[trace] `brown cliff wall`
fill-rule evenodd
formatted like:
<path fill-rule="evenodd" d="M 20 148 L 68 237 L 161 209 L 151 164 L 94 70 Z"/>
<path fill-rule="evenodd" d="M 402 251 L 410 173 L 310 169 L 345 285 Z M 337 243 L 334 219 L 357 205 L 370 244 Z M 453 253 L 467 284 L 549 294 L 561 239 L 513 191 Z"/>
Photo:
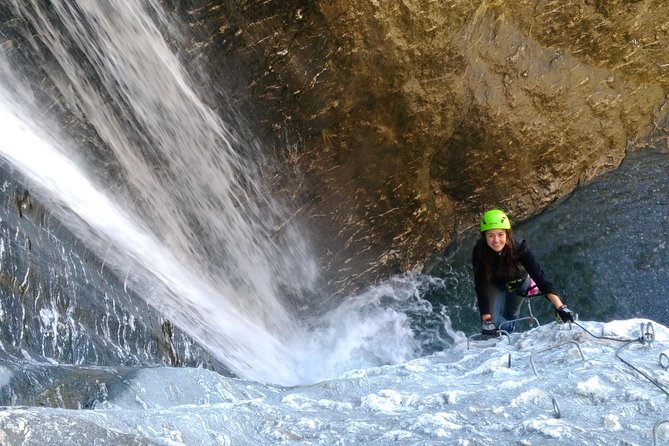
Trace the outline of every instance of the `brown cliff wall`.
<path fill-rule="evenodd" d="M 572 191 L 579 184 L 619 165 L 628 147 L 661 130 L 658 123 L 666 114 L 666 97 L 669 85 L 669 4 L 650 0 L 628 1 L 566 0 L 468 1 L 397 0 L 263 1 L 211 2 L 181 0 L 176 5 L 204 38 L 193 42 L 198 54 L 206 55 L 213 77 L 226 85 L 232 102 L 276 143 L 280 167 L 272 183 L 311 232 L 335 289 L 369 281 L 386 274 L 419 266 L 429 255 L 445 247 L 457 234 L 476 223 L 477 215 L 488 206 L 503 206 L 516 219 L 525 218 Z"/>

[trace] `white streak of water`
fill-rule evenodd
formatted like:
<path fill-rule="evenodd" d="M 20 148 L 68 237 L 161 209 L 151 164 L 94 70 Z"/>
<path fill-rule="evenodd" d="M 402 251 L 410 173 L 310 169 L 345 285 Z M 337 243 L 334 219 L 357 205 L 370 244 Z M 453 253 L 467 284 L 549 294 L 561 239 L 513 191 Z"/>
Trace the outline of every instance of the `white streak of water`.
<path fill-rule="evenodd" d="M 243 377 L 283 383 L 296 382 L 293 352 L 284 344 L 297 336 L 300 328 L 283 293 L 298 297 L 313 284 L 317 270 L 304 242 L 291 225 L 286 225 L 284 211 L 268 196 L 251 155 L 260 156 L 258 148 L 235 138 L 216 114 L 198 98 L 185 71 L 159 31 L 172 28 L 158 6 L 135 1 L 98 2 L 89 0 L 40 2 L 23 0 L 10 2 L 15 14 L 30 24 L 32 50 L 50 81 L 57 87 L 56 102 L 96 134 L 97 151 L 109 153 L 110 171 L 98 168 L 85 175 L 88 147 L 81 147 L 52 123 L 54 117 L 36 99 L 41 93 L 6 58 L 0 58 L 2 108 L 0 112 L 1 155 L 30 179 L 38 192 L 82 240 L 138 294 Z M 243 147 L 245 157 L 236 151 Z"/>
<path fill-rule="evenodd" d="M 216 304 L 226 296 L 237 296 L 237 291 L 231 288 L 214 290 L 209 284 L 187 269 L 162 245 L 149 234 L 134 225 L 125 212 L 103 195 L 82 175 L 76 166 L 33 133 L 28 126 L 5 108 L 0 108 L 0 126 L 3 137 L 0 141 L 0 152 L 30 178 L 38 179 L 40 187 L 58 197 L 67 197 L 67 207 L 99 233 L 107 236 L 110 243 L 126 256 L 145 268 L 165 286 L 162 290 L 151 297 L 151 303 L 174 318 L 174 322 L 183 327 L 198 341 L 220 357 L 237 373 L 259 380 L 271 378 L 280 382 L 294 382 L 295 378 L 290 353 L 286 351 L 279 341 L 246 314 L 240 312 L 232 305 L 225 307 Z M 5 104 L 9 103 L 6 96 L 0 95 Z"/>
<path fill-rule="evenodd" d="M 42 73 L 58 88 L 51 98 L 95 136 L 90 143 L 96 147 L 81 146 L 52 123 L 63 116 L 49 116 L 36 98 L 41 94 L 5 58 L 0 57 L 0 154 L 30 179 L 39 194 L 88 247 L 134 291 L 243 378 L 282 384 L 313 382 L 356 368 L 406 361 L 419 351 L 406 315 L 381 304 L 383 298 L 409 299 L 416 290 L 380 287 L 347 302 L 335 311 L 308 322 L 300 320 L 283 294 L 300 297 L 317 279 L 317 268 L 296 228 L 286 222 L 286 212 L 268 195 L 256 158 L 262 156 L 256 145 L 239 140 L 207 105 L 200 101 L 186 72 L 159 31 L 172 27 L 156 6 L 145 9 L 135 0 L 104 2 L 85 0 L 51 0 L 47 11 L 38 0 L 13 0 L 13 11 L 33 27 L 32 50 L 46 67 Z M 92 149 L 110 165 L 86 171 Z"/>

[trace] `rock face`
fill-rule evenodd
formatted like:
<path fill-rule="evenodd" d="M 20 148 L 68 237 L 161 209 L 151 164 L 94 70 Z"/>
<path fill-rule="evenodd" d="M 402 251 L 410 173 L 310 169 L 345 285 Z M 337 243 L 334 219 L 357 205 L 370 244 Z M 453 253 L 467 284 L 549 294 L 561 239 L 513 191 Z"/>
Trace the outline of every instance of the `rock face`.
<path fill-rule="evenodd" d="M 82 365 L 173 366 L 204 366 L 229 375 L 225 367 L 169 321 L 163 318 L 132 292 L 106 268 L 104 263 L 82 245 L 45 207 L 34 200 L 30 192 L 19 185 L 20 175 L 0 165 L 0 205 L 2 212 L 0 223 L 0 331 L 2 350 L 0 357 L 5 368 L 10 367 L 19 378 L 0 390 L 0 403 L 15 404 L 16 395 L 27 393 L 39 396 L 38 383 L 48 382 L 21 369 L 30 366 L 7 358 L 30 358 L 38 362 L 53 362 Z M 52 369 L 45 368 L 46 377 Z"/>
<path fill-rule="evenodd" d="M 628 148 L 644 144 L 651 136 L 665 135 L 666 97 L 669 86 L 669 4 L 647 0 L 517 0 L 450 1 L 404 0 L 389 2 L 367 0 L 210 2 L 182 0 L 171 3 L 203 38 L 194 40 L 193 47 L 208 60 L 213 78 L 227 86 L 232 104 L 258 123 L 277 144 L 281 163 L 273 182 L 300 219 L 311 229 L 330 276 L 341 287 L 421 265 L 428 254 L 443 249 L 462 231 L 473 226 L 482 210 L 495 205 L 507 209 L 515 220 L 530 216 L 602 172 L 618 166 Z"/>

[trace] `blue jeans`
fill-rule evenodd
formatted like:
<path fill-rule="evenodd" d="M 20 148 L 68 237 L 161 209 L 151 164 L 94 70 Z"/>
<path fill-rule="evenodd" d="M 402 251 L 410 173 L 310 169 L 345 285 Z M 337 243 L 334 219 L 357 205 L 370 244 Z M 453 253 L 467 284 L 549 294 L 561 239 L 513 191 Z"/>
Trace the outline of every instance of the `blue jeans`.
<path fill-rule="evenodd" d="M 497 289 L 497 294 L 494 299 L 495 300 L 494 309 L 493 320 L 498 327 L 510 333 L 515 329 L 515 322 L 505 322 L 515 320 L 519 318 L 521 305 L 526 297 L 527 291 L 529 289 L 531 280 L 529 275 L 521 286 L 515 290 L 510 292 L 502 288 Z"/>

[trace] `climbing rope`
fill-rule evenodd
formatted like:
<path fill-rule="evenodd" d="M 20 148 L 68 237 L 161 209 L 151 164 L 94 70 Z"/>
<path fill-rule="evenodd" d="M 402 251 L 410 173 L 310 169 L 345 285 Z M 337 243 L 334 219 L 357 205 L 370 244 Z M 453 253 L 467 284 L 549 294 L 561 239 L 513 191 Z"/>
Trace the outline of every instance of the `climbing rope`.
<path fill-rule="evenodd" d="M 641 326 L 642 335 L 638 338 L 634 339 L 623 339 L 604 336 L 594 334 L 588 330 L 582 325 L 575 321 L 572 324 L 576 325 L 591 336 L 598 339 L 608 340 L 620 342 L 634 342 L 638 341 L 643 344 L 647 343 L 650 344 L 655 340 L 654 330 L 650 322 L 646 324 L 642 323 Z M 646 330 L 644 333 L 644 326 L 646 326 Z"/>
<path fill-rule="evenodd" d="M 655 379 L 651 376 L 635 366 L 621 356 L 621 351 L 628 346 L 636 342 L 646 345 L 651 345 L 655 340 L 655 334 L 653 326 L 650 322 L 641 324 L 641 334 L 638 338 L 632 339 L 623 339 L 600 335 L 596 335 L 579 323 L 575 321 L 568 324 L 570 329 L 572 323 L 594 338 L 618 342 L 623 342 L 622 346 L 616 350 L 615 356 L 626 365 L 644 377 L 666 395 L 669 396 L 669 392 Z M 585 360 L 585 358 L 579 344 L 575 341 L 568 341 L 533 352 L 530 356 L 530 364 L 534 373 L 538 378 L 538 374 L 533 359 L 535 355 L 544 352 L 566 345 L 572 344 L 576 346 L 582 359 Z M 663 351 L 659 357 L 660 366 L 665 370 L 669 370 L 669 355 Z M 547 394 L 552 400 L 554 415 L 557 419 L 561 418 L 561 412 L 556 399 L 553 395 Z M 653 433 L 654 445 L 657 445 L 658 435 L 658 430 L 661 425 L 669 422 L 669 420 L 656 423 L 653 429 Z M 475 334 L 467 338 L 467 349 L 470 349 L 470 340 L 479 339 L 490 339 L 479 334 Z M 505 336 L 511 345 L 511 339 L 509 333 L 503 330 L 498 330 L 499 334 Z M 535 319 L 530 310 L 530 317 L 520 319 L 529 319 L 539 324 L 538 320 Z M 511 368 L 511 352 L 508 355 L 508 367 Z"/>
<path fill-rule="evenodd" d="M 644 377 L 650 382 L 657 387 L 664 393 L 669 396 L 669 392 L 655 379 L 626 360 L 620 355 L 621 351 L 628 346 L 636 342 L 639 342 L 643 345 L 649 345 L 653 343 L 655 339 L 655 333 L 652 325 L 649 321 L 647 324 L 641 323 L 641 335 L 635 339 L 622 339 L 596 335 L 587 330 L 587 329 L 577 322 L 572 322 L 594 338 L 615 341 L 624 343 L 621 347 L 617 349 L 615 356 L 622 362 Z M 660 365 L 664 368 L 662 361 L 662 353 L 660 356 Z M 666 354 L 663 355 L 667 358 Z"/>

